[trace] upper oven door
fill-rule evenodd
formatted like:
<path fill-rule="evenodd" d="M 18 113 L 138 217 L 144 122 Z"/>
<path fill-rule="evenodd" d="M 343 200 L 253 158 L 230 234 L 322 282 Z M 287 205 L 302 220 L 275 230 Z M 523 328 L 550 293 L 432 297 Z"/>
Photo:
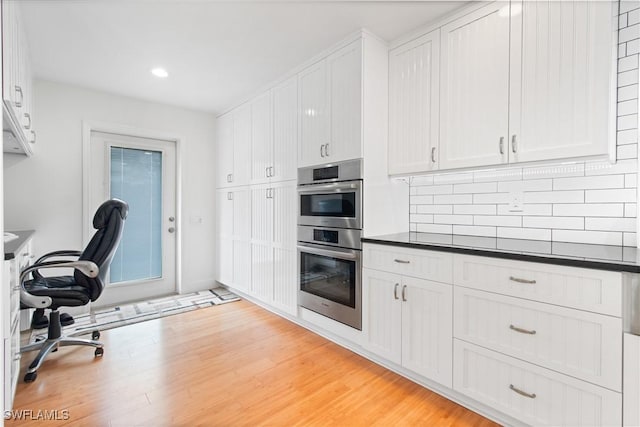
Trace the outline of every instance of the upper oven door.
<path fill-rule="evenodd" d="M 299 201 L 299 213 L 298 224 L 302 225 L 362 229 L 361 211 L 362 199 L 362 180 L 355 181 L 339 182 L 330 184 L 308 185 L 298 187 Z"/>

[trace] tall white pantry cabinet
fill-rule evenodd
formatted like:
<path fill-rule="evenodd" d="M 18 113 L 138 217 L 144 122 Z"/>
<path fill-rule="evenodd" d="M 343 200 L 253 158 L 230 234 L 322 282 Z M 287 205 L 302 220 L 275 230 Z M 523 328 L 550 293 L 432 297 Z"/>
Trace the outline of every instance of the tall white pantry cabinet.
<path fill-rule="evenodd" d="M 451 169 L 589 156 L 607 155 L 611 131 L 611 118 L 614 111 L 611 86 L 615 31 L 614 6 L 611 2 L 496 1 L 441 24 L 421 37 L 390 50 L 390 110 L 389 173 L 396 174 L 425 172 L 435 169 Z"/>

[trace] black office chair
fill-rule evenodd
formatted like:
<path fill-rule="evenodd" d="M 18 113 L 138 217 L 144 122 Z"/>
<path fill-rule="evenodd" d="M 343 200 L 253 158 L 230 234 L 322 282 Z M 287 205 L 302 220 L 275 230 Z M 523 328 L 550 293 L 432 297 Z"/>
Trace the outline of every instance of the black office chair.
<path fill-rule="evenodd" d="M 103 344 L 98 341 L 100 335 L 99 331 L 93 331 L 91 340 L 62 336 L 59 307 L 81 306 L 97 299 L 104 289 L 106 276 L 113 256 L 119 244 L 128 212 L 128 206 L 126 202 L 116 199 L 105 201 L 98 209 L 93 219 L 93 227 L 97 230 L 84 251 L 60 251 L 52 252 L 40 258 L 38 262 L 22 271 L 20 279 L 21 285 L 21 303 L 29 307 L 51 309 L 47 339 L 21 347 L 21 353 L 41 350 L 30 366 L 24 378 L 24 382 L 32 382 L 36 380 L 38 370 L 47 355 L 61 346 L 80 345 L 95 347 L 95 356 L 103 356 Z M 47 268 L 74 268 L 73 276 L 44 277 L 38 271 Z M 42 261 L 53 257 L 79 257 L 74 261 Z M 32 280 L 26 280 L 30 273 L 34 276 Z"/>

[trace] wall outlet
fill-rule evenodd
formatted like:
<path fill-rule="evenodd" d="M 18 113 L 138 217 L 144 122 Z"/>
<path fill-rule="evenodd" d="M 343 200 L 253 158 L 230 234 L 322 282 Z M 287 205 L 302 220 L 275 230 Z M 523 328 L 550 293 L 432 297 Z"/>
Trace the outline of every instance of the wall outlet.
<path fill-rule="evenodd" d="M 524 193 L 521 191 L 517 191 L 515 192 L 511 192 L 510 195 L 508 209 L 511 212 L 522 212 L 524 204 Z"/>

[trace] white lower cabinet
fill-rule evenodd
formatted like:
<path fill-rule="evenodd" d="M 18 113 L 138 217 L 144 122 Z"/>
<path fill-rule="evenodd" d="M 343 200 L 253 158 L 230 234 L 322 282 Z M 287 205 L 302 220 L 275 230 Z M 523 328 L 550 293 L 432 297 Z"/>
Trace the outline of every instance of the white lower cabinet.
<path fill-rule="evenodd" d="M 454 365 L 453 388 L 458 391 L 488 406 L 530 425 L 561 426 L 619 426 L 622 422 L 622 394 L 534 365 L 454 338 Z"/>
<path fill-rule="evenodd" d="M 364 268 L 363 273 L 363 331 L 365 335 L 365 346 L 369 351 L 404 367 L 424 377 L 450 387 L 452 379 L 452 356 L 451 351 L 452 329 L 451 319 L 452 313 L 452 289 L 451 285 Z"/>

